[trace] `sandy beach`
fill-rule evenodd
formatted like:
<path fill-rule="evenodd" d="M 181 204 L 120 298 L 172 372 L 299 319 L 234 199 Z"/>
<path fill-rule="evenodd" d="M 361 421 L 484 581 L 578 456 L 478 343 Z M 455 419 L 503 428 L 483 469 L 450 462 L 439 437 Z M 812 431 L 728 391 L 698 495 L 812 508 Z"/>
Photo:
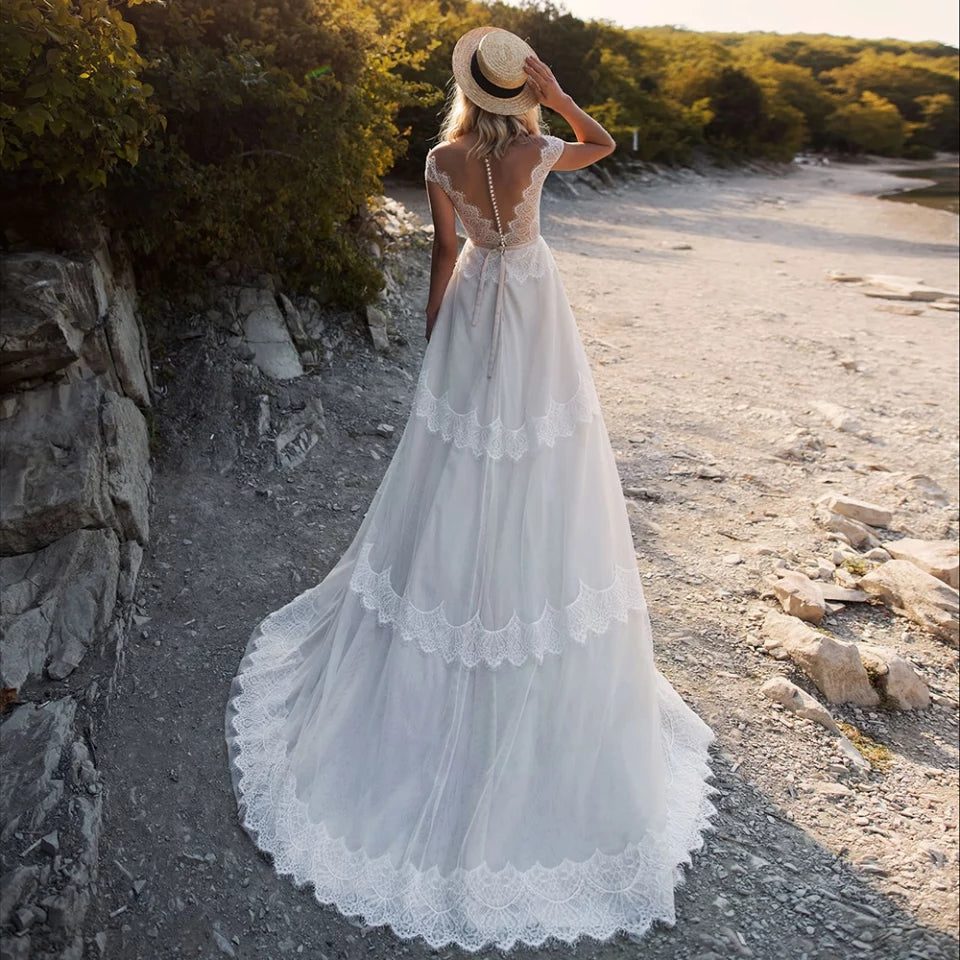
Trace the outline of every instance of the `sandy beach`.
<path fill-rule="evenodd" d="M 545 197 L 542 229 L 554 252 L 588 352 L 620 470 L 654 629 L 658 666 L 718 735 L 715 763 L 719 818 L 677 895 L 677 926 L 655 930 L 639 944 L 627 938 L 511 952 L 517 958 L 836 960 L 841 957 L 946 960 L 957 955 L 957 650 L 879 604 L 851 603 L 822 623 L 835 637 L 891 646 L 922 675 L 935 699 L 927 709 L 903 712 L 828 704 L 835 720 L 857 727 L 875 746 L 875 768 L 859 773 L 827 730 L 763 698 L 760 685 L 779 674 L 818 694 L 802 671 L 764 652 L 761 633 L 776 569 L 809 569 L 839 546 L 815 515 L 814 502 L 825 494 L 843 494 L 882 504 L 894 513 L 884 537 L 956 538 L 958 531 L 958 314 L 924 304 L 871 298 L 858 285 L 830 280 L 826 274 L 897 274 L 956 290 L 957 216 L 874 197 L 901 183 L 877 165 L 792 168 L 786 175 L 686 171 L 597 191 L 580 184 L 577 198 Z M 375 355 L 360 323 L 330 330 L 324 365 L 311 377 L 325 410 L 324 438 L 295 470 L 279 471 L 258 422 L 266 403 L 276 423 L 302 407 L 302 383 L 268 384 L 215 333 L 171 338 L 162 353 L 154 521 L 137 608 L 144 626 L 132 639 L 109 725 L 98 741 L 107 794 L 100 889 L 88 929 L 109 932 L 107 959 L 230 955 L 268 960 L 291 956 L 341 960 L 467 956 L 454 949 L 437 951 L 349 921 L 277 876 L 239 828 L 222 745 L 222 704 L 249 632 L 260 618 L 321 578 L 348 545 L 383 474 L 407 413 L 422 351 L 429 248 L 415 246 L 388 256 L 398 292 L 390 301 L 391 350 Z M 390 194 L 425 214 L 422 188 L 388 184 Z M 130 876 L 144 879 L 141 895 L 130 898 Z"/>

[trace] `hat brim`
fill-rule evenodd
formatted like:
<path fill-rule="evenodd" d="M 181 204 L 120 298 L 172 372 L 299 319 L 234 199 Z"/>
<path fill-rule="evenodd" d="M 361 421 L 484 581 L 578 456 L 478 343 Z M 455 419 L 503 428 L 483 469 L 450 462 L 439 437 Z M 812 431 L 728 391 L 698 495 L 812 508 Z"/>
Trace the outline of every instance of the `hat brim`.
<path fill-rule="evenodd" d="M 499 98 L 483 90 L 474 79 L 471 70 L 471 61 L 483 37 L 499 28 L 488 26 L 471 29 L 459 39 L 454 49 L 452 60 L 453 77 L 467 98 L 486 111 L 502 115 L 522 115 L 537 106 L 539 102 L 529 83 L 525 84 L 523 91 L 515 97 L 507 98 Z M 530 54 L 534 54 L 531 47 Z"/>

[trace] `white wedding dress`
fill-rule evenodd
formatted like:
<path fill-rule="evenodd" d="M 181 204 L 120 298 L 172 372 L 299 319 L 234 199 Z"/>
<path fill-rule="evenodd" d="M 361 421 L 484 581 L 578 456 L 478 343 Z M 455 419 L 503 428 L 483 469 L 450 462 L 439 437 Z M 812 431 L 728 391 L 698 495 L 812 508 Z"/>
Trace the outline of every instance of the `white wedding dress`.
<path fill-rule="evenodd" d="M 559 139 L 542 136 L 511 147 L 492 180 L 500 211 L 510 211 L 503 253 L 481 161 L 463 163 L 447 143 L 430 152 L 426 175 L 450 196 L 470 238 L 462 249 L 423 361 L 410 416 L 391 463 L 353 542 L 324 580 L 267 617 L 253 633 L 232 686 L 225 721 L 231 768 L 243 824 L 281 872 L 313 887 L 317 901 L 436 946 L 453 943 L 470 950 L 626 933 L 641 934 L 656 920 L 674 923 L 674 889 L 712 814 L 708 749 L 713 734 L 655 668 L 649 623 L 618 474 L 582 343 L 551 254 L 539 233 L 540 187 L 564 147 Z M 527 163 L 514 203 L 504 173 Z"/>

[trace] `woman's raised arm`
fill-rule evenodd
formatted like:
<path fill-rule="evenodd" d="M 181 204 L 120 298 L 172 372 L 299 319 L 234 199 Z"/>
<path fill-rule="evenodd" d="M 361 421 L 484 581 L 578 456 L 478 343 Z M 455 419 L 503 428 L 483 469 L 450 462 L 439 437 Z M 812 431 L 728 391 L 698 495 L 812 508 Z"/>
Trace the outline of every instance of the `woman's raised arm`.
<path fill-rule="evenodd" d="M 564 93 L 549 67 L 536 56 L 527 57 L 524 68 L 528 76 L 528 80 L 540 103 L 560 114 L 572 128 L 579 142 L 575 144 L 567 143 L 563 153 L 554 165 L 553 170 L 574 170 L 588 166 L 613 152 L 616 144 L 613 138 L 599 123 L 580 108 L 568 94 Z"/>

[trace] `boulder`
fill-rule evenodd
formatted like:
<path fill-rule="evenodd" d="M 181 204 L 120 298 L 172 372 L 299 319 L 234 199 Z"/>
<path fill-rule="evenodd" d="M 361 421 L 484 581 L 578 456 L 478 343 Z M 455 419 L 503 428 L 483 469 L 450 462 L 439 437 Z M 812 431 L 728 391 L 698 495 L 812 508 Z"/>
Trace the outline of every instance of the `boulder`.
<path fill-rule="evenodd" d="M 83 529 L 72 533 L 36 553 L 0 558 L 0 627 L 0 679 L 2 686 L 20 689 L 28 679 L 39 677 L 45 668 L 52 679 L 62 679 L 75 669 L 90 646 L 104 635 L 112 617 L 118 584 L 120 552 L 116 534 L 110 529 Z"/>
<path fill-rule="evenodd" d="M 796 618 L 771 610 L 764 621 L 765 648 L 771 651 L 780 650 L 808 675 L 831 703 L 849 702 L 861 706 L 876 706 L 881 699 L 872 686 L 859 655 L 857 645 L 818 632 Z"/>
<path fill-rule="evenodd" d="M 911 538 L 907 538 L 896 541 L 885 542 L 883 546 L 893 558 L 906 560 L 955 589 L 960 588 L 960 547 L 956 540 L 941 540 L 929 541 Z"/>
<path fill-rule="evenodd" d="M 859 648 L 861 659 L 874 686 L 880 694 L 885 704 L 899 710 L 923 709 L 930 705 L 930 695 L 927 685 L 910 663 L 889 647 L 860 643 Z"/>
<path fill-rule="evenodd" d="M 304 462 L 308 454 L 318 442 L 325 429 L 325 416 L 321 400 L 317 396 L 307 400 L 304 409 L 294 414 L 278 433 L 274 441 L 276 454 L 277 464 L 281 469 L 292 469 Z"/>
<path fill-rule="evenodd" d="M 389 352 L 390 344 L 386 329 L 387 317 L 383 311 L 369 304 L 366 309 L 366 317 L 368 327 L 374 347 L 379 352 Z"/>
<path fill-rule="evenodd" d="M 106 314 L 104 326 L 110 349 L 110 359 L 122 392 L 139 406 L 145 409 L 151 405 L 152 371 L 147 338 L 139 313 L 139 307 L 132 275 L 128 268 L 117 277 L 110 294 L 110 301 Z"/>
<path fill-rule="evenodd" d="M 116 273 L 105 246 L 101 245 L 91 258 L 80 261 L 45 252 L 8 255 L 0 260 L 0 287 L 2 291 L 2 333 L 0 337 L 0 389 L 39 378 L 66 379 L 64 369 L 76 362 L 81 369 L 80 377 L 92 374 L 105 375 L 108 384 L 146 408 L 151 402 L 152 377 L 146 335 L 140 319 L 132 273 L 128 265 Z"/>
<path fill-rule="evenodd" d="M 0 452 L 6 477 L 0 489 L 0 555 L 27 553 L 40 549 L 79 528 L 111 526 L 116 520 L 107 485 L 107 467 L 100 422 L 101 387 L 96 379 L 89 379 L 24 393 L 15 415 L 4 422 L 0 435 Z"/>
<path fill-rule="evenodd" d="M 52 374 L 80 358 L 86 333 L 95 327 L 99 316 L 98 298 L 88 271 L 83 264 L 64 257 L 46 253 L 23 253 L 3 257 L 0 262 L 0 390 L 6 389 L 22 380 L 31 380 Z"/>
<path fill-rule="evenodd" d="M 308 332 L 302 316 L 299 310 L 291 300 L 284 294 L 280 292 L 277 296 L 290 335 L 298 349 L 302 351 L 309 350 L 312 345 L 313 340 Z"/>
<path fill-rule="evenodd" d="M 108 489 L 122 537 L 146 545 L 149 534 L 149 487 L 151 476 L 149 438 L 145 419 L 133 401 L 108 390 L 104 395 L 101 411 L 101 423 L 107 466 L 107 479 Z"/>
<path fill-rule="evenodd" d="M 14 832 L 35 833 L 64 796 L 64 783 L 60 768 L 73 740 L 73 726 L 76 704 L 72 698 L 66 697 L 58 700 L 20 705 L 4 722 L 0 742 L 0 813 L 0 840 L 6 842 Z"/>
<path fill-rule="evenodd" d="M 834 733 L 840 733 L 839 729 L 830 712 L 813 697 L 785 677 L 779 676 L 770 679 L 763 684 L 760 692 L 769 699 L 781 704 L 795 714 L 818 723 Z"/>
<path fill-rule="evenodd" d="M 253 352 L 253 362 L 265 375 L 278 380 L 286 380 L 302 376 L 304 372 L 298 352 L 292 340 L 284 317 L 272 292 L 262 288 L 249 287 L 239 290 L 237 307 L 246 343 Z"/>
<path fill-rule="evenodd" d="M 802 573 L 792 571 L 785 574 L 774 587 L 774 592 L 786 613 L 816 624 L 821 622 L 825 613 L 825 600 L 820 586 Z"/>
<path fill-rule="evenodd" d="M 833 513 L 841 515 L 858 521 L 866 525 L 873 526 L 888 527 L 892 519 L 892 512 L 884 507 L 854 498 L 838 495 L 827 495 L 816 502 Z"/>
<path fill-rule="evenodd" d="M 954 646 L 960 644 L 960 593 L 907 560 L 894 559 L 879 566 L 860 579 L 859 586 L 868 593 L 878 597 L 895 612 L 912 620 L 932 634 Z"/>
<path fill-rule="evenodd" d="M 134 539 L 145 545 L 148 535 L 148 488 L 151 476 L 149 442 L 145 418 L 133 401 L 110 390 L 103 392 L 99 380 L 91 378 L 22 394 L 15 415 L 4 421 L 0 436 L 0 448 L 6 479 L 0 490 L 0 556 L 34 552 L 81 528 L 113 527 L 123 539 Z"/>

